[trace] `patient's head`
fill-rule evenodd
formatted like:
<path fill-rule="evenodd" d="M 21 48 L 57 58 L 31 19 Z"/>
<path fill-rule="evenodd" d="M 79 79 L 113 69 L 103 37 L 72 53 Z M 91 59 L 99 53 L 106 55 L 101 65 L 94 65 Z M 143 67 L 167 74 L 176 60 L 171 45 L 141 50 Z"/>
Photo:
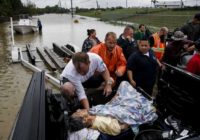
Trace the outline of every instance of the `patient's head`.
<path fill-rule="evenodd" d="M 86 127 L 83 123 L 82 118 L 78 117 L 73 117 L 71 116 L 68 121 L 68 124 L 67 129 L 69 132 L 73 132 L 78 131 Z"/>
<path fill-rule="evenodd" d="M 92 121 L 90 121 L 90 115 L 89 115 L 87 110 L 85 109 L 80 109 L 78 110 L 74 113 L 72 114 L 69 120 L 69 131 L 72 132 L 78 131 L 84 128 L 87 128 L 91 126 L 92 125 Z"/>
<path fill-rule="evenodd" d="M 73 112 L 72 117 L 85 117 L 89 115 L 87 109 L 78 109 L 74 114 Z"/>

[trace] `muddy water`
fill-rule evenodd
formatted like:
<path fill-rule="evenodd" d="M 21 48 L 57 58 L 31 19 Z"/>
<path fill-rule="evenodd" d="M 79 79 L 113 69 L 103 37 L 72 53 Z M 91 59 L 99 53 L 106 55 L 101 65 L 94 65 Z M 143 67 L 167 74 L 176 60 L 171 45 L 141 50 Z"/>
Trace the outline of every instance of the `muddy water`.
<path fill-rule="evenodd" d="M 49 14 L 47 15 L 43 15 L 36 17 L 41 19 L 43 25 L 43 29 L 42 34 L 37 33 L 24 35 L 20 35 L 16 34 L 14 35 L 15 39 L 15 44 L 20 47 L 25 47 L 25 44 L 30 43 L 33 50 L 36 46 L 39 47 L 46 46 L 52 49 L 52 42 L 56 42 L 57 44 L 62 45 L 66 44 L 69 42 L 76 45 L 76 51 L 80 51 L 83 41 L 87 36 L 86 30 L 92 28 L 96 29 L 98 38 L 103 42 L 105 35 L 108 31 L 112 31 L 116 32 L 118 36 L 122 33 L 124 27 L 112 25 L 98 21 L 92 18 L 85 18 L 76 16 L 72 19 L 70 15 L 63 15 Z M 23 98 L 26 92 L 27 87 L 30 81 L 33 72 L 25 68 L 19 64 L 14 64 L 10 63 L 10 59 L 11 39 L 10 35 L 9 22 L 5 23 L 1 23 L 0 26 L 0 140 L 4 140 L 8 139 L 12 126 L 23 100 Z M 78 19 L 79 23 L 74 23 L 74 19 Z"/>
<path fill-rule="evenodd" d="M 10 61 L 10 47 L 9 32 L 7 26 L 7 24 L 1 24 L 0 33 L 0 139 L 2 140 L 7 139 L 10 132 L 10 130 L 15 119 L 17 113 L 21 104 L 23 98 L 26 91 L 26 87 L 28 86 L 28 81 L 30 80 L 32 72 L 25 69 L 20 65 L 18 64 L 11 64 Z"/>

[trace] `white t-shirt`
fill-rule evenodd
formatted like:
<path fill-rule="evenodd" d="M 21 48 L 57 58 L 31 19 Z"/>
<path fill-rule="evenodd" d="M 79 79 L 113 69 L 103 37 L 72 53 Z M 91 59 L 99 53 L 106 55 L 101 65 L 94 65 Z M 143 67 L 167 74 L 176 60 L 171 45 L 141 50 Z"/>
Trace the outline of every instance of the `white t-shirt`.
<path fill-rule="evenodd" d="M 106 66 L 100 56 L 94 53 L 87 53 L 89 56 L 90 63 L 89 68 L 89 70 L 86 75 L 80 75 L 76 70 L 72 61 L 71 59 L 67 65 L 66 65 L 64 70 L 63 71 L 61 75 L 61 78 L 65 77 L 66 78 L 74 85 L 76 90 L 75 91 L 77 95 L 79 100 L 81 100 L 87 98 L 85 94 L 84 87 L 83 89 L 82 83 L 86 81 L 91 77 L 94 75 L 95 71 L 102 72 L 106 70 L 107 69 Z"/>

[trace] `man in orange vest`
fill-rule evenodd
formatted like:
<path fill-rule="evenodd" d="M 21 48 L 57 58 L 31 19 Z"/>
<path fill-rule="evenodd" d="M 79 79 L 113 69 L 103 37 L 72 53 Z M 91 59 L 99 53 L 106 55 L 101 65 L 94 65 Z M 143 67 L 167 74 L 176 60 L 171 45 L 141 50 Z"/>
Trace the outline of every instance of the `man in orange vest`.
<path fill-rule="evenodd" d="M 116 35 L 114 32 L 108 32 L 106 35 L 105 39 L 105 43 L 101 43 L 97 45 L 92 48 L 91 48 L 90 52 L 96 53 L 97 54 L 102 58 L 108 69 L 112 78 L 116 81 L 117 77 L 122 77 L 126 71 L 126 63 L 127 63 L 121 47 L 120 48 L 117 44 L 117 40 Z"/>
<path fill-rule="evenodd" d="M 154 33 L 149 39 L 150 45 L 150 46 L 153 50 L 157 59 L 160 61 L 163 55 L 166 44 L 164 43 L 166 43 L 165 39 L 168 33 L 168 28 L 166 27 L 161 27 L 159 32 Z"/>

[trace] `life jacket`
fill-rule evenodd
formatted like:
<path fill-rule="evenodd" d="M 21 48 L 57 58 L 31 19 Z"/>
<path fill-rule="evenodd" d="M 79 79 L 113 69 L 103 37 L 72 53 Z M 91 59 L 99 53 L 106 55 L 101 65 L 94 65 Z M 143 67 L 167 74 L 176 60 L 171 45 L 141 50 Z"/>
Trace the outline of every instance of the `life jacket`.
<path fill-rule="evenodd" d="M 160 60 L 161 60 L 162 57 L 164 52 L 165 47 L 165 43 L 162 43 L 158 34 L 159 33 L 155 33 L 153 34 L 154 42 L 154 46 L 152 48 L 154 52 L 157 59 Z"/>

